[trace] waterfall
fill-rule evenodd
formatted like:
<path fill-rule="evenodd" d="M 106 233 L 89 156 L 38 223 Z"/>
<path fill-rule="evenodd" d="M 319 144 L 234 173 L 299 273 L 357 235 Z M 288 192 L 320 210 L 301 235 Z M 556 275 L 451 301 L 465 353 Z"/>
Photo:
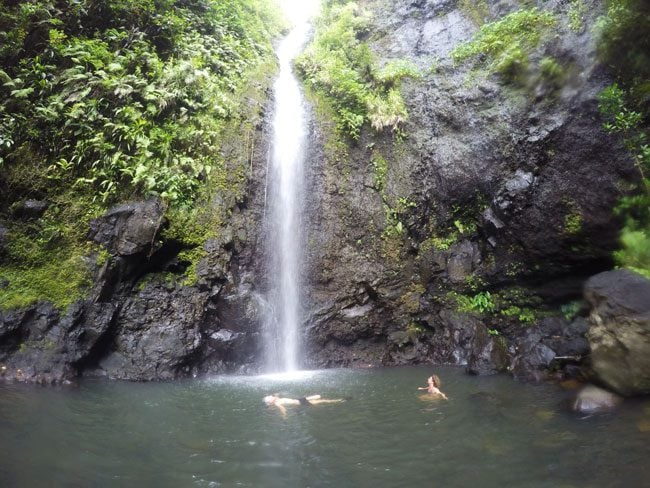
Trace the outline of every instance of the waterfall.
<path fill-rule="evenodd" d="M 303 238 L 301 234 L 301 209 L 303 205 L 303 165 L 308 133 L 305 101 L 300 85 L 293 72 L 292 62 L 304 47 L 310 32 L 310 19 L 318 8 L 319 0 L 280 0 L 286 16 L 292 23 L 291 32 L 278 44 L 279 74 L 274 84 L 274 109 L 270 166 L 266 172 L 269 183 L 268 210 L 266 217 L 268 254 L 269 290 L 265 301 L 268 303 L 265 330 L 266 367 L 273 371 L 295 371 L 299 366 L 299 328 L 302 318 L 300 294 L 300 275 Z"/>

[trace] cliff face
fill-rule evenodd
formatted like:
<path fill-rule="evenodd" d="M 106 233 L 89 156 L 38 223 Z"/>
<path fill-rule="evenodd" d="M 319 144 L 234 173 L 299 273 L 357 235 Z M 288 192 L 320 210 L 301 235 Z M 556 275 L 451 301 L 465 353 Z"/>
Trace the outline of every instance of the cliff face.
<path fill-rule="evenodd" d="M 616 244 L 618 225 L 611 211 L 626 184 L 636 176 L 620 142 L 602 132 L 596 95 L 611 82 L 597 58 L 594 21 L 603 11 L 601 2 L 584 2 L 580 26 L 570 27 L 568 2 L 545 2 L 542 7 L 555 15 L 556 24 L 529 53 L 529 65 L 515 82 L 488 70 L 486 62 L 454 63 L 449 54 L 477 33 L 476 14 L 495 19 L 521 8 L 516 2 L 487 2 L 481 12 L 467 10 L 470 3 L 449 1 L 391 2 L 363 2 L 373 14 L 368 43 L 382 62 L 397 58 L 410 60 L 427 74 L 402 89 L 410 117 L 403 127 L 403 139 L 393 140 L 366 132 L 344 155 L 329 150 L 316 159 L 318 184 L 313 193 L 322 212 L 312 227 L 313 316 L 306 330 L 313 365 L 364 364 L 398 364 L 423 361 L 465 363 L 478 372 L 511 368 L 522 351 L 544 345 L 525 343 L 538 324 L 546 331 L 550 321 L 560 321 L 569 342 L 575 333 L 559 309 L 577 308 L 583 280 L 591 274 L 611 267 L 610 255 Z M 551 80 L 537 69 L 551 58 L 562 70 Z M 322 142 L 335 138 L 327 127 L 319 134 Z M 384 181 L 378 184 L 378 166 L 384 166 Z M 536 342 L 545 341 L 543 331 Z"/>
<path fill-rule="evenodd" d="M 232 363 L 235 343 L 240 363 L 250 362 L 249 339 L 236 329 L 220 333 L 220 319 L 227 320 L 232 309 L 247 327 L 233 290 L 251 280 L 237 265 L 257 258 L 252 244 L 263 207 L 252 203 L 264 180 L 265 142 L 264 112 L 276 64 L 271 40 L 282 30 L 277 8 L 265 0 L 166 2 L 111 1 L 55 2 L 36 0 L 29 2 L 3 2 L 0 9 L 0 373 L 7 379 L 44 382 L 58 381 L 81 373 L 140 380 L 181 377 L 209 367 L 216 370 Z"/>
<path fill-rule="evenodd" d="M 451 53 L 476 34 L 481 23 L 497 19 L 520 8 L 515 1 L 464 2 L 451 0 L 393 1 L 367 0 L 361 4 L 373 14 L 366 40 L 381 63 L 393 59 L 410 60 L 424 74 L 402 86 L 409 117 L 398 134 L 363 131 L 355 143 L 338 136 L 325 111 L 316 108 L 312 147 L 309 157 L 305 302 L 308 314 L 303 325 L 306 365 L 312 367 L 419 363 L 468 363 L 472 372 L 485 373 L 509 369 L 528 377 L 549 366 L 555 355 L 580 357 L 586 350 L 579 300 L 583 281 L 592 274 L 610 268 L 619 228 L 611 209 L 636 174 L 619 141 L 602 132 L 596 96 L 611 81 L 597 60 L 596 38 L 592 28 L 603 7 L 599 0 L 581 2 L 580 25 L 571 24 L 570 4 L 562 1 L 543 2 L 539 7 L 554 13 L 557 22 L 529 52 L 529 62 L 515 80 L 493 73 L 479 55 L 475 62 L 453 62 Z M 95 240 L 108 248 L 112 256 L 96 268 L 95 284 L 88 298 L 62 313 L 45 304 L 0 314 L 0 356 L 5 378 L 48 382 L 84 373 L 134 380 L 167 379 L 199 373 L 254 369 L 260 356 L 261 306 L 256 294 L 265 287 L 263 221 L 267 128 L 259 121 L 253 138 L 257 143 L 233 148 L 232 154 L 249 162 L 247 188 L 237 200 L 213 202 L 227 214 L 217 236 L 208 240 L 194 286 L 183 284 L 179 243 L 159 237 L 165 225 L 158 203 L 146 202 L 113 211 L 96 222 Z M 118 247 L 115 237 L 144 229 L 153 222 L 138 246 Z"/>

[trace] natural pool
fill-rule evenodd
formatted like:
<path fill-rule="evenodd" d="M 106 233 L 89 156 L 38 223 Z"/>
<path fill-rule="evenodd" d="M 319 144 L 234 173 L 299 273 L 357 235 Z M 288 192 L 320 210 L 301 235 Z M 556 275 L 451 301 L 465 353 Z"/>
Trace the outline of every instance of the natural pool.
<path fill-rule="evenodd" d="M 332 370 L 301 373 L 293 378 L 227 376 L 182 382 L 142 384 L 85 380 L 76 388 L 40 388 L 17 385 L 0 385 L 0 485 L 4 487 L 190 487 L 194 486 L 317 487 L 627 487 L 650 486 L 650 401 L 630 401 L 613 414 L 585 417 L 568 413 L 562 403 L 572 395 L 555 385 L 526 385 L 505 377 L 470 377 L 457 368 L 436 368 L 450 401 L 422 401 L 416 387 L 425 385 L 432 368 L 412 367 L 368 370 Z M 296 397 L 318 392 L 327 397 L 353 397 L 343 404 L 290 408 L 285 419 L 277 409 L 263 405 L 262 396 L 275 392 Z"/>

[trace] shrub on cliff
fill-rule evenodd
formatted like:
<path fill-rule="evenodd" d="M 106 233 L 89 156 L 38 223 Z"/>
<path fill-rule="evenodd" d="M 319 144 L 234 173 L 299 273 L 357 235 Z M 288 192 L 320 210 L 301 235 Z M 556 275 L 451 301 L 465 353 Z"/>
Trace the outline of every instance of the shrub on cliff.
<path fill-rule="evenodd" d="M 218 163 L 219 137 L 224 121 L 236 114 L 240 89 L 251 69 L 271 53 L 268 25 L 273 25 L 262 0 L 175 2 L 89 0 L 81 2 L 41 1 L 6 4 L 0 10 L 0 82 L 0 160 L 6 165 L 23 165 L 25 153 L 44 161 L 48 179 L 87 188 L 106 201 L 135 192 L 147 195 L 158 195 L 172 202 L 189 202 L 195 197 L 199 187 Z"/>
<path fill-rule="evenodd" d="M 87 282 L 87 261 L 80 258 L 90 251 L 85 244 L 87 222 L 117 200 L 158 195 L 178 216 L 209 215 L 200 221 L 215 223 L 209 194 L 223 192 L 223 201 L 234 201 L 246 173 L 233 150 L 226 159 L 221 147 L 236 135 L 241 139 L 246 116 L 258 102 L 256 92 L 262 92 L 275 62 L 270 38 L 281 28 L 269 0 L 35 0 L 0 3 L 0 218 L 8 229 L 8 250 L 0 267 L 0 308 L 22 306 L 37 300 L 48 300 L 63 308 L 75 298 L 74 291 Z M 11 204 L 28 197 L 51 203 L 43 216 L 29 225 L 13 219 Z M 181 230 L 169 237 L 188 247 L 197 246 L 197 237 Z M 71 268 L 65 278 L 59 268 L 64 261 Z M 203 226 L 203 240 L 217 225 Z"/>
<path fill-rule="evenodd" d="M 604 127 L 607 132 L 620 134 L 639 172 L 639 186 L 635 192 L 622 198 L 616 211 L 626 220 L 621 235 L 621 249 L 614 254 L 619 265 L 636 271 L 650 278 L 650 137 L 648 125 L 650 121 L 650 5 L 642 0 L 609 0 L 607 14 L 599 22 L 602 34 L 599 49 L 602 57 L 619 81 L 603 90 L 599 97 L 600 110 L 605 119 Z"/>
<path fill-rule="evenodd" d="M 339 129 L 354 139 L 358 138 L 363 125 L 368 121 L 375 130 L 380 131 L 386 128 L 398 129 L 408 116 L 406 108 L 399 89 L 401 80 L 406 76 L 415 77 L 419 76 L 416 68 L 409 63 L 401 60 L 395 60 L 380 68 L 368 45 L 362 39 L 367 32 L 370 19 L 368 14 L 355 2 L 340 5 L 330 2 L 325 7 L 322 15 L 318 22 L 314 39 L 297 61 L 297 67 L 308 85 L 314 88 L 316 92 L 325 97 L 334 108 Z"/>
<path fill-rule="evenodd" d="M 471 40 L 458 46 L 452 51 L 451 56 L 455 63 L 460 63 L 472 58 L 479 58 L 491 60 L 487 68 L 500 74 L 508 81 L 514 81 L 526 70 L 529 61 L 528 52 L 539 44 L 545 31 L 556 24 L 555 16 L 550 12 L 541 10 L 537 8 L 530 8 L 513 12 L 496 21 L 483 25 Z"/>

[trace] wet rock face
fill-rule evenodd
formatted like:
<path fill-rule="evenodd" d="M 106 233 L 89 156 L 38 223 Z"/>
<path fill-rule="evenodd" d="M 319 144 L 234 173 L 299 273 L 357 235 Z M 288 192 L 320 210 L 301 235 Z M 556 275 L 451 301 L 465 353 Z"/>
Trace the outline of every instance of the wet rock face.
<path fill-rule="evenodd" d="M 306 354 L 315 365 L 398 364 L 425 362 L 468 364 L 468 370 L 487 375 L 506 368 L 522 380 L 547 378 L 549 369 L 564 372 L 577 369 L 588 353 L 584 320 L 569 321 L 562 319 L 557 307 L 579 298 L 585 279 L 612 266 L 611 251 L 617 247 L 618 224 L 611 211 L 619 197 L 619 182 L 637 177 L 621 142 L 603 132 L 597 102 L 598 93 L 611 82 L 596 58 L 596 40 L 587 28 L 581 35 L 570 31 L 561 1 L 543 4 L 558 14 L 560 34 L 531 55 L 531 65 L 548 56 L 568 67 L 564 83 L 552 90 L 532 78 L 521 85 L 511 84 L 473 64 L 454 65 L 448 55 L 460 43 L 468 40 L 479 27 L 460 2 L 442 0 L 385 2 L 368 0 L 362 2 L 373 14 L 369 45 L 381 63 L 406 58 L 423 70 L 422 79 L 405 81 L 401 89 L 410 115 L 403 128 L 405 139 L 396 144 L 388 133 L 376 135 L 367 130 L 345 156 L 330 154 L 323 143 L 330 137 L 326 121 L 316 121 L 316 153 L 310 158 L 313 177 L 308 260 L 310 321 L 305 330 Z M 557 319 L 519 322 L 498 312 L 464 314 L 449 292 L 471 297 L 484 289 L 495 293 L 514 286 L 539 299 L 533 307 L 554 310 Z M 387 236 L 386 205 L 398 209 L 400 199 L 415 203 L 398 213 L 404 231 L 398 236 Z M 489 21 L 523 7 L 517 1 L 487 1 Z M 374 168 L 379 155 L 387 161 L 383 191 L 376 187 Z M 500 338 L 482 336 L 485 327 L 500 331 Z M 373 290 L 367 301 L 358 292 L 367 283 Z M 601 8 L 595 4 L 586 21 L 594 22 Z M 505 341 L 505 353 L 495 346 Z"/>
<path fill-rule="evenodd" d="M 259 335 L 253 324 L 256 318 L 251 308 L 253 297 L 248 281 L 240 276 L 238 263 L 252 256 L 243 252 L 234 260 L 234 246 L 214 241 L 207 250 L 212 267 L 210 273 L 203 274 L 197 286 L 183 286 L 181 279 L 167 272 L 167 279 L 156 279 L 157 274 L 176 267 L 176 259 L 165 242 L 153 248 L 163 210 L 157 201 L 130 203 L 113 208 L 104 217 L 93 221 L 91 235 L 115 254 L 95 270 L 94 284 L 86 299 L 78 301 L 65 311 L 58 311 L 48 304 L 38 304 L 20 311 L 0 311 L 0 380 L 48 384 L 65 383 L 81 375 L 140 381 L 176 379 L 200 373 L 238 371 L 255 366 L 259 357 Z"/>
<path fill-rule="evenodd" d="M 47 384 L 60 383 L 68 380 L 75 376 L 79 366 L 91 360 L 96 348 L 111 332 L 118 309 L 114 304 L 107 303 L 89 304 L 84 307 L 80 302 L 70 308 L 67 314 L 63 316 L 48 304 L 40 304 L 26 310 L 0 314 L 0 340 L 2 344 L 0 351 L 0 360 L 2 364 L 1 377 L 6 380 Z"/>
<path fill-rule="evenodd" d="M 155 241 L 155 237 L 161 226 L 165 209 L 159 200 L 150 200 L 143 202 L 135 202 L 119 205 L 112 208 L 103 216 L 90 222 L 89 238 L 95 242 L 102 245 L 114 255 L 127 256 L 143 253 L 153 252 L 152 248 Z"/>
<path fill-rule="evenodd" d="M 201 344 L 200 324 L 206 296 L 188 288 L 170 291 L 163 286 L 150 286 L 125 302 L 117 321 L 114 341 L 111 352 L 99 361 L 96 374 L 105 374 L 108 378 L 138 380 L 171 379 L 189 375 L 192 365 L 192 358 L 197 352 Z"/>
<path fill-rule="evenodd" d="M 590 327 L 588 334 L 593 369 L 600 381 L 619 394 L 626 396 L 650 394 L 650 280 L 632 272 L 624 270 L 617 270 L 599 274 L 590 279 L 585 286 L 585 297 L 592 307 L 589 319 Z"/>
<path fill-rule="evenodd" d="M 572 377 L 583 371 L 579 366 L 589 354 L 589 345 L 585 336 L 588 326 L 584 318 L 579 317 L 570 322 L 562 317 L 551 317 L 540 320 L 539 324 L 530 328 L 520 337 L 514 341 L 512 347 L 513 351 L 511 363 L 508 368 L 516 378 L 523 380 L 531 380 L 536 381 L 548 378 L 551 371 L 564 372 L 564 376 Z"/>
<path fill-rule="evenodd" d="M 481 324 L 477 327 L 467 368 L 468 373 L 476 375 L 490 375 L 504 372 L 507 370 L 510 360 L 505 339 L 501 337 L 490 336 L 486 327 Z"/>
<path fill-rule="evenodd" d="M 418 57 L 442 58 L 448 56 L 458 43 L 470 37 L 475 28 L 471 21 L 458 9 L 455 0 L 434 0 L 432 1 L 394 1 L 384 8 L 375 2 L 371 4 L 377 19 L 382 19 L 379 23 L 379 31 L 390 35 L 383 36 L 375 44 L 377 50 L 383 53 L 388 58 L 402 57 L 406 51 Z"/>

